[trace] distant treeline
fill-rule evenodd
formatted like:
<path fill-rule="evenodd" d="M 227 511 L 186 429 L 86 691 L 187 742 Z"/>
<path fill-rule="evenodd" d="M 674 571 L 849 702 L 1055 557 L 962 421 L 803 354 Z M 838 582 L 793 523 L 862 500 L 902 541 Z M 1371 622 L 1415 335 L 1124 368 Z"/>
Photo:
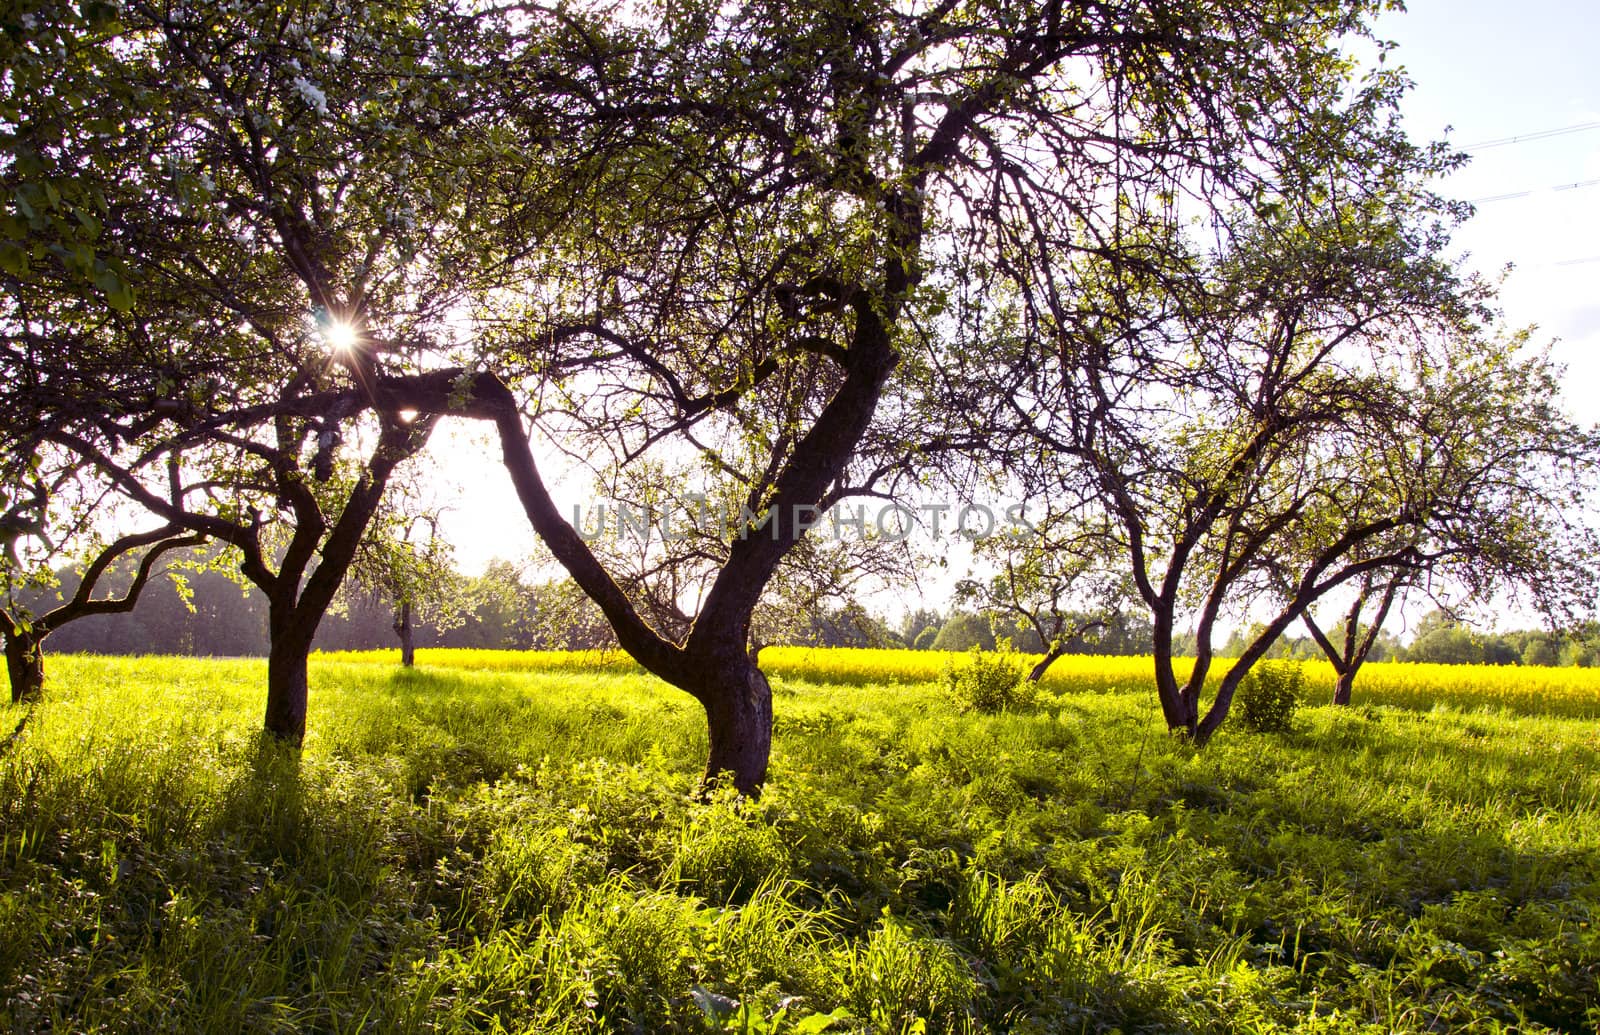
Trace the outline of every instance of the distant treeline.
<path fill-rule="evenodd" d="M 85 618 L 64 627 L 50 638 L 48 648 L 60 652 L 237 656 L 265 655 L 268 649 L 266 603 L 261 594 L 214 570 L 182 571 L 183 592 L 170 578 L 151 582 L 130 614 Z M 575 604 L 569 584 L 553 582 L 529 585 L 514 565 L 496 561 L 480 576 L 455 578 L 450 609 L 420 608 L 412 620 L 414 643 L 419 647 L 522 649 L 589 649 L 612 645 L 611 632 L 597 613 Z M 325 651 L 397 647 L 395 604 L 352 583 L 319 628 L 314 647 Z M 122 591 L 127 582 L 127 573 L 114 573 L 105 578 L 97 595 Z M 76 577 L 63 571 L 61 594 L 74 590 Z M 40 599 L 34 607 L 49 606 L 49 599 Z"/>
<path fill-rule="evenodd" d="M 49 650 L 65 652 L 247 656 L 267 653 L 265 600 L 216 570 L 182 572 L 183 593 L 168 578 L 153 582 L 130 614 L 87 618 L 63 627 L 49 641 Z M 597 649 L 615 646 L 610 627 L 568 580 L 528 581 L 515 565 L 496 560 L 479 576 L 456 576 L 449 609 L 419 609 L 412 621 L 416 647 L 511 649 Z M 1012 626 L 1000 616 L 958 611 L 948 615 L 922 608 L 893 623 L 855 604 L 822 607 L 790 624 L 789 642 L 813 646 L 882 647 L 962 651 L 977 646 L 992 650 L 1001 636 L 1009 636 L 1017 649 L 1034 654 L 1043 650 L 1038 633 Z M 1600 662 L 1600 628 L 1592 624 L 1572 631 L 1525 630 L 1483 634 L 1436 613 L 1423 618 L 1409 647 L 1387 632 L 1380 635 L 1370 659 L 1456 664 L 1592 666 Z M 395 604 L 355 586 L 320 626 L 315 645 L 322 650 L 353 650 L 397 647 Z M 1152 648 L 1149 626 L 1122 618 L 1113 620 L 1068 644 L 1068 653 L 1145 656 Z M 1284 636 L 1268 656 L 1319 659 L 1321 652 L 1310 636 Z M 102 591 L 121 591 L 128 576 L 112 574 Z M 1234 655 L 1246 641 L 1242 631 L 1221 652 Z M 61 593 L 72 591 L 76 578 L 63 571 Z M 55 594 L 35 600 L 35 608 L 49 606 Z M 1184 642 L 1178 652 L 1192 655 L 1193 644 Z"/>
<path fill-rule="evenodd" d="M 1403 644 L 1386 630 L 1378 635 L 1368 660 L 1444 664 L 1519 665 L 1593 667 L 1600 663 L 1600 625 L 1592 622 L 1571 630 L 1517 630 L 1501 633 L 1486 633 L 1450 619 L 1445 613 L 1436 611 L 1424 616 L 1418 623 L 1409 646 Z M 1311 636 L 1286 636 L 1279 639 L 1267 656 L 1275 658 L 1322 659 L 1323 653 Z M 1237 632 L 1223 653 L 1236 656 L 1246 639 Z M 1344 635 L 1340 626 L 1336 639 Z"/>
<path fill-rule="evenodd" d="M 1593 622 L 1569 631 L 1519 630 L 1503 633 L 1482 633 L 1437 611 L 1421 618 L 1409 647 L 1388 631 L 1379 633 L 1368 660 L 1448 664 L 1526 665 L 1591 667 L 1600 664 L 1600 626 Z M 909 619 L 901 639 L 905 645 L 923 649 L 967 650 L 975 645 L 992 649 L 998 640 L 994 629 L 1006 630 L 1006 623 L 976 614 L 956 614 L 942 622 L 934 612 L 919 612 Z M 1150 628 L 1115 622 L 1093 636 L 1069 643 L 1068 653 L 1091 653 L 1105 655 L 1142 655 L 1152 653 Z M 1323 651 L 1309 635 L 1284 635 L 1277 640 L 1266 657 L 1310 660 L 1323 659 Z M 1226 657 L 1237 657 L 1259 630 L 1246 628 L 1237 631 L 1218 653 Z M 1023 652 L 1041 653 L 1039 636 L 1030 630 L 1014 630 L 1012 643 Z M 1175 652 L 1186 657 L 1194 654 L 1193 636 L 1177 634 Z M 1343 636 L 1342 626 L 1335 629 L 1336 638 Z"/>

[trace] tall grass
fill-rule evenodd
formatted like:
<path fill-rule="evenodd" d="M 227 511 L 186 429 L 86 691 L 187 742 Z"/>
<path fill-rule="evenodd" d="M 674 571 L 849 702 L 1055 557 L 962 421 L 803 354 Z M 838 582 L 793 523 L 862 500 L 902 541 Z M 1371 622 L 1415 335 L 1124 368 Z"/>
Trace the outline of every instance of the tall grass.
<path fill-rule="evenodd" d="M 1497 711 L 1311 708 L 1288 734 L 1225 732 L 1202 753 L 1165 738 L 1149 693 L 1044 693 L 1033 711 L 962 715 L 928 682 L 864 685 L 775 674 L 777 730 L 771 789 L 757 801 L 693 800 L 693 780 L 706 748 L 699 705 L 655 681 L 618 668 L 520 667 L 508 658 L 422 654 L 419 671 L 333 656 L 313 662 L 308 745 L 298 757 L 257 745 L 262 662 L 54 658 L 52 692 L 0 769 L 0 1031 L 590 1032 L 1584 1031 L 1600 1023 L 1600 737 L 1589 722 Z"/>

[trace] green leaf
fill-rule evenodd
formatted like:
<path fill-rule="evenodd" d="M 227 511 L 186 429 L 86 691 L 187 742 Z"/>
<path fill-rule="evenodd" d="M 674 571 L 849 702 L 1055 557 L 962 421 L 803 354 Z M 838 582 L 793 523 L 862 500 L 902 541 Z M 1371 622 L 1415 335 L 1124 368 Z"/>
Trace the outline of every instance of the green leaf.
<path fill-rule="evenodd" d="M 0 270 L 15 276 L 20 276 L 28 273 L 29 265 L 27 252 L 15 241 L 7 240 L 0 243 Z"/>
<path fill-rule="evenodd" d="M 114 269 L 104 268 L 94 276 L 94 283 L 104 292 L 108 304 L 118 312 L 127 312 L 131 310 L 135 302 L 134 290 Z"/>
<path fill-rule="evenodd" d="M 835 1024 L 851 1018 L 851 1014 L 845 1008 L 839 1008 L 827 1014 L 813 1014 L 797 1022 L 793 1029 L 796 1035 L 813 1035 L 826 1030 Z"/>
<path fill-rule="evenodd" d="M 73 213 L 79 222 L 89 233 L 91 237 L 96 237 L 101 233 L 102 223 L 84 206 L 74 206 Z"/>

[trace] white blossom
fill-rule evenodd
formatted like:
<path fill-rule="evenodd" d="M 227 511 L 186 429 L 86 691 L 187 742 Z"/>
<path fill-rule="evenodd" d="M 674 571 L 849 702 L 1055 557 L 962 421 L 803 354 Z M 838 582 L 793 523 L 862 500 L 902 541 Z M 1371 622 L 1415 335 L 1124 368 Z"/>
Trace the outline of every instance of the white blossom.
<path fill-rule="evenodd" d="M 304 102 L 319 115 L 326 115 L 328 111 L 326 96 L 324 92 L 304 77 L 297 77 L 292 81 L 292 85 Z"/>

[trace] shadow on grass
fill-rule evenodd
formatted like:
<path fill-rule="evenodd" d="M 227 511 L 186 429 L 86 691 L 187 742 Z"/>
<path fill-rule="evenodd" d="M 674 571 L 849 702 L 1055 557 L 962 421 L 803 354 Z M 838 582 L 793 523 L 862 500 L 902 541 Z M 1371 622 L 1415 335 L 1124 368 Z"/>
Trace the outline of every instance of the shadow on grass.
<path fill-rule="evenodd" d="M 291 860 L 302 854 L 309 818 L 301 748 L 261 732 L 254 739 L 248 764 L 237 767 L 232 778 L 221 791 L 213 816 L 213 837 L 222 838 L 264 861 Z"/>

